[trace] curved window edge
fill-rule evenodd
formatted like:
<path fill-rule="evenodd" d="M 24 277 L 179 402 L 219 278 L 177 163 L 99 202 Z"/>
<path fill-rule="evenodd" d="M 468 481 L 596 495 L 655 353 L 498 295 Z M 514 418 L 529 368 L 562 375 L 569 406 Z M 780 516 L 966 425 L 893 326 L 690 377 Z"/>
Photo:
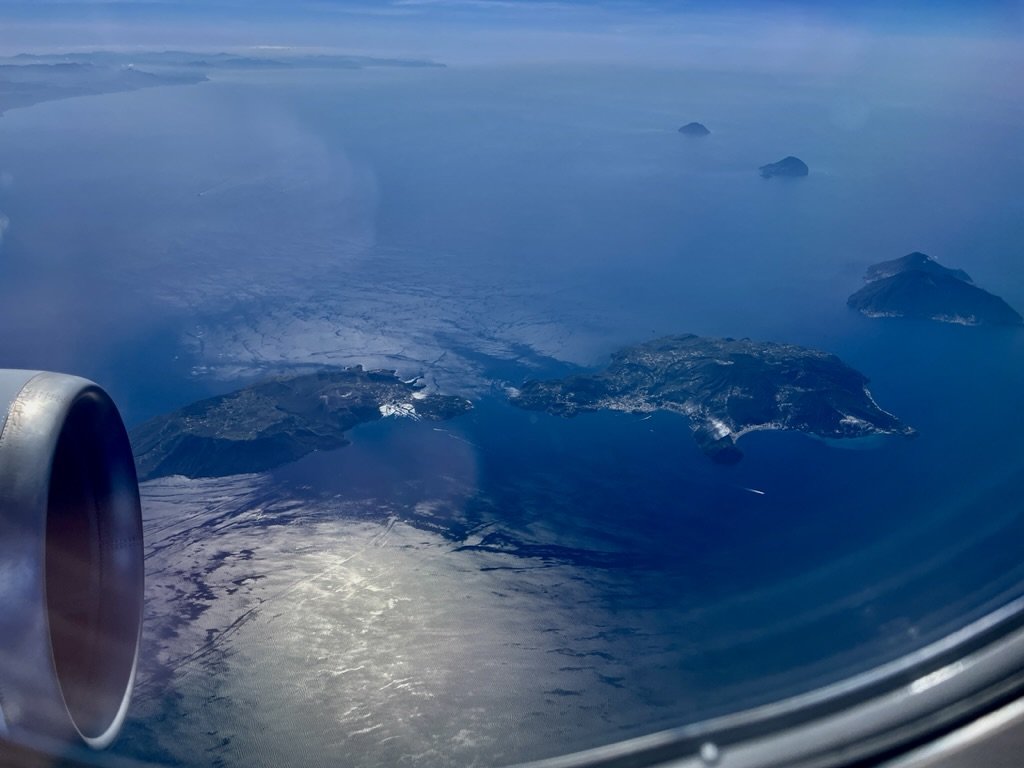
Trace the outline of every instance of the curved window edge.
<path fill-rule="evenodd" d="M 576 753 L 523 764 L 518 768 L 618 768 L 665 765 L 692 768 L 720 765 L 735 768 L 862 768 L 882 765 L 931 743 L 933 758 L 940 739 L 951 749 L 965 743 L 951 734 L 1010 705 L 1024 693 L 1024 598 L 1019 598 L 959 630 L 915 652 L 861 674 L 811 692 L 741 712 Z M 1008 709 L 998 721 L 1004 728 L 1016 713 Z M 917 762 L 903 762 L 908 768 Z"/>

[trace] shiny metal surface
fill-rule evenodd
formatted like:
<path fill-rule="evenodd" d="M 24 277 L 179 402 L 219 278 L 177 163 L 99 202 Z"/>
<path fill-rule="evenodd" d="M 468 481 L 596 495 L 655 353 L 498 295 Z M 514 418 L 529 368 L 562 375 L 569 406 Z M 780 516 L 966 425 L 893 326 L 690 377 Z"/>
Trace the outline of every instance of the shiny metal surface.
<path fill-rule="evenodd" d="M 134 464 L 124 427 L 112 400 L 94 383 L 77 377 L 30 371 L 1 371 L 0 400 L 4 421 L 0 439 L 0 707 L 5 734 L 14 741 L 41 737 L 68 741 L 81 740 L 93 747 L 104 747 L 114 739 L 126 713 L 135 670 L 141 625 L 143 575 L 141 515 Z"/>
<path fill-rule="evenodd" d="M 1018 768 L 1024 764 L 1024 699 L 1018 699 L 964 726 L 898 758 L 884 763 L 879 768 Z"/>

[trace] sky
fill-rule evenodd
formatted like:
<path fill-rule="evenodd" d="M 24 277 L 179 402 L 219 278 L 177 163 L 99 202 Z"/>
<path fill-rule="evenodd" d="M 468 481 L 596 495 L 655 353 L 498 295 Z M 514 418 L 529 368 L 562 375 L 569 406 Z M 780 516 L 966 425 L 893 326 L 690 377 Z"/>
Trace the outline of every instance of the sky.
<path fill-rule="evenodd" d="M 319 51 L 429 57 L 452 63 L 569 60 L 633 61 L 690 66 L 716 54 L 723 39 L 771 70 L 795 50 L 803 62 L 821 52 L 826 66 L 835 51 L 841 53 L 862 38 L 885 35 L 897 41 L 960 39 L 1017 43 L 1024 32 L 1024 0 L 913 0 L 899 4 L 875 0 L 853 3 L 830 0 L 790 0 L 783 2 L 620 0 L 305 0 L 0 0 L 0 54 L 91 48 L 214 48 L 227 50 L 255 46 L 286 46 Z"/>

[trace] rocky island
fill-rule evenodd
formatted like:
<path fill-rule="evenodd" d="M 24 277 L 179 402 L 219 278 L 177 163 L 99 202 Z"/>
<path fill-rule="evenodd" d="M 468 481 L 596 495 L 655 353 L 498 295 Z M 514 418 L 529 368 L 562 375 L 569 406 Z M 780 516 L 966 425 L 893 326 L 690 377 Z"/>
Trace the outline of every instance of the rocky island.
<path fill-rule="evenodd" d="M 1002 299 L 976 286 L 968 274 L 962 270 L 944 267 L 926 254 L 915 252 L 901 258 L 879 263 L 869 267 L 865 275 L 866 285 L 848 298 L 848 305 L 869 317 L 906 317 L 969 325 L 1022 325 L 1024 318 Z"/>
<path fill-rule="evenodd" d="M 471 404 L 463 398 L 426 393 L 416 382 L 403 382 L 391 371 L 367 370 L 357 367 L 267 380 L 230 393 L 196 402 L 172 413 L 154 418 L 130 431 L 140 480 L 172 475 L 211 477 L 263 471 L 297 459 L 313 451 L 334 449 L 347 444 L 344 432 L 358 425 L 394 415 L 415 419 L 446 420 L 471 409 Z"/>
<path fill-rule="evenodd" d="M 684 135 L 694 137 L 699 137 L 709 135 L 710 131 L 702 124 L 698 122 L 691 122 L 678 128 L 678 132 Z"/>
<path fill-rule="evenodd" d="M 735 442 L 749 432 L 760 430 L 796 430 L 823 438 L 837 439 L 884 435 L 912 435 L 915 431 L 877 405 L 867 388 L 868 379 L 832 354 L 793 345 L 724 338 L 706 338 L 690 334 L 662 338 L 615 352 L 605 370 L 548 381 L 529 381 L 510 393 L 510 402 L 519 407 L 569 417 L 582 413 L 608 409 L 636 413 L 664 410 L 688 416 L 695 438 L 706 455 L 721 463 L 734 463 L 743 457 Z"/>
<path fill-rule="evenodd" d="M 781 160 L 770 164 L 764 165 L 759 168 L 760 175 L 764 178 L 769 179 L 775 177 L 804 177 L 808 175 L 809 171 L 808 166 L 801 160 L 794 156 L 787 156 Z"/>
<path fill-rule="evenodd" d="M 915 251 L 903 257 L 874 264 L 867 269 L 864 278 L 868 282 L 888 278 L 906 272 L 916 270 L 935 275 L 948 276 L 969 283 L 973 283 L 972 279 L 965 271 L 958 269 L 951 269 L 941 265 L 929 256 L 923 253 Z"/>

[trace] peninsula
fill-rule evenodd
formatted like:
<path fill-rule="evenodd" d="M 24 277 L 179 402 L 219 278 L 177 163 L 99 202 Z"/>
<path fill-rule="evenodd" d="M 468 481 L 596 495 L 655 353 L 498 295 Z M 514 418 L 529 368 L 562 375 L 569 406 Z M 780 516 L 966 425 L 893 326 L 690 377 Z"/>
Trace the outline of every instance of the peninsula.
<path fill-rule="evenodd" d="M 132 430 L 130 435 L 141 481 L 169 475 L 209 477 L 265 471 L 318 450 L 329 450 L 346 445 L 345 432 L 360 424 L 392 416 L 443 421 L 471 409 L 471 404 L 463 398 L 428 393 L 414 382 L 402 382 L 393 372 L 355 367 L 267 380 L 230 393 L 196 402 L 177 411 L 151 419 Z"/>

